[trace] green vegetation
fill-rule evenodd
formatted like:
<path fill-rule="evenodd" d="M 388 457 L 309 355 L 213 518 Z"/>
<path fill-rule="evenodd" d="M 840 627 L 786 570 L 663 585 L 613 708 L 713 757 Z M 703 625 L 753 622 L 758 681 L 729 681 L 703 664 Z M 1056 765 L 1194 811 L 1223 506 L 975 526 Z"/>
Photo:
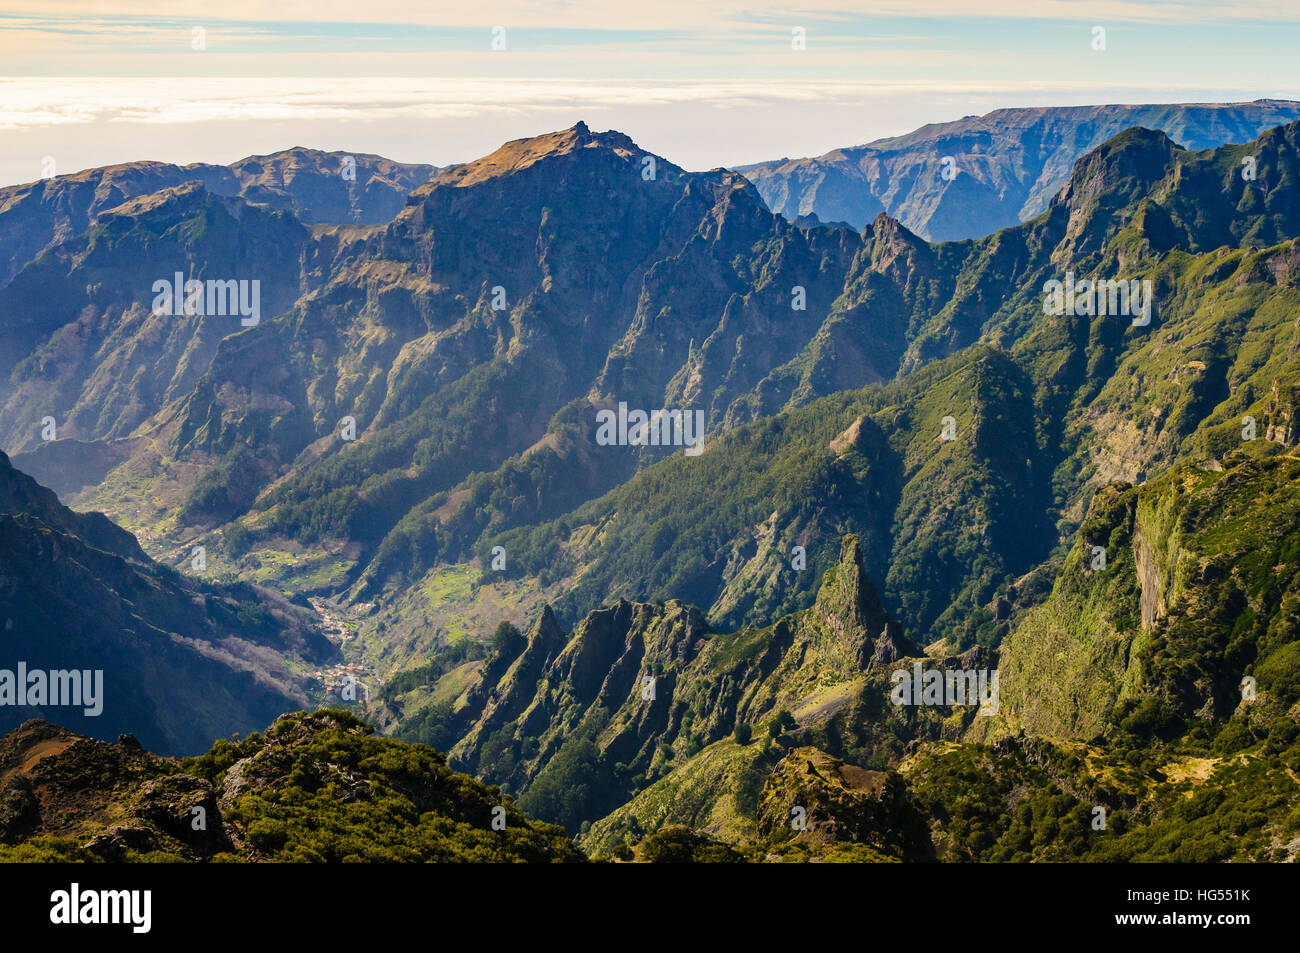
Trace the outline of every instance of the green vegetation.
<path fill-rule="evenodd" d="M 1151 130 L 1128 129 L 1081 158 L 1068 185 L 1039 217 L 978 240 L 930 245 L 883 217 L 861 233 L 776 223 L 741 177 L 679 173 L 627 191 L 628 143 L 576 128 L 538 142 L 536 163 L 459 167 L 381 235 L 358 236 L 336 262 L 284 212 L 249 211 L 309 271 L 289 274 L 255 346 L 246 332 L 195 341 L 192 365 L 165 347 L 116 339 L 123 258 L 148 247 L 241 254 L 241 222 L 197 186 L 154 197 L 54 249 L 0 290 L 0 306 L 25 314 L 12 410 L 30 418 L 59 362 L 58 314 L 90 314 L 83 334 L 114 361 L 149 355 L 180 375 L 116 389 L 105 373 L 58 380 L 84 409 L 76 423 L 106 443 L 84 456 L 98 466 L 128 455 L 99 485 L 102 500 L 150 492 L 173 504 L 150 544 L 183 553 L 195 528 L 220 531 L 221 551 L 241 575 L 349 601 L 348 654 L 389 678 L 365 711 L 406 742 L 380 738 L 341 712 L 293 716 L 174 768 L 133 753 L 52 755 L 31 769 L 50 781 L 108 792 L 72 842 L 19 828 L 12 811 L 3 850 L 24 857 L 345 860 L 577 859 L 566 829 L 595 856 L 654 861 L 1288 860 L 1296 854 L 1300 700 L 1300 393 L 1297 258 L 1300 122 L 1243 145 L 1193 153 Z M 1 605 L 32 658 L 51 626 L 136 686 L 120 714 L 165 750 L 198 750 L 221 724 L 304 704 L 316 689 L 295 674 L 338 658 L 290 602 L 248 585 L 202 585 L 156 565 L 105 521 L 54 504 L 0 465 L 0 568 L 21 596 Z M 710 427 L 702 455 L 593 444 L 594 409 L 614 400 L 702 407 Z M 924 666 L 999 671 L 1002 708 L 987 718 L 968 706 L 890 704 L 890 673 L 925 656 Z M 1044 283 L 1075 279 L 1150 281 L 1156 305 L 1148 325 L 1121 314 L 1044 313 Z M 188 841 L 165 810 L 206 799 L 223 807 L 219 837 Z M 485 268 L 511 284 L 508 311 L 487 305 Z M 814 307 L 785 315 L 788 288 L 804 283 Z M 205 691 L 159 695 L 157 670 Z M 1264 185 L 1234 174 L 1244 155 L 1260 160 Z M 159 833 L 136 844 L 118 822 L 125 816 Z M 356 416 L 358 440 L 338 439 L 336 420 Z M 137 526 L 157 516 L 138 501 L 124 506 Z M 167 418 L 141 415 L 166 394 Z"/>
<path fill-rule="evenodd" d="M 654 832 L 639 843 L 636 855 L 637 860 L 648 863 L 734 863 L 743 862 L 743 856 L 726 844 L 684 827 L 667 827 Z"/>
<path fill-rule="evenodd" d="M 317 862 L 431 861 L 491 862 L 582 859 L 560 829 L 528 821 L 507 797 L 447 768 L 445 758 L 427 747 L 374 737 L 365 725 L 346 713 L 330 711 L 278 721 L 255 746 L 244 776 L 273 776 L 274 783 L 237 798 L 223 820 L 241 831 L 256 859 Z M 504 830 L 493 829 L 494 810 L 503 810 Z M 201 773 L 207 764 L 195 764 Z"/>
<path fill-rule="evenodd" d="M 282 716 L 264 732 L 218 742 L 204 755 L 178 762 L 150 755 L 132 741 L 110 746 L 34 721 L 0 741 L 0 760 L 6 765 L 9 802 L 24 809 L 0 815 L 0 860 L 33 862 L 74 861 L 473 862 L 572 862 L 584 859 L 561 828 L 531 821 L 501 792 L 448 769 L 445 757 L 428 747 L 377 737 L 372 728 L 344 710 Z M 23 804 L 33 789 L 41 791 L 40 803 Z M 204 825 L 190 823 L 201 806 Z"/>

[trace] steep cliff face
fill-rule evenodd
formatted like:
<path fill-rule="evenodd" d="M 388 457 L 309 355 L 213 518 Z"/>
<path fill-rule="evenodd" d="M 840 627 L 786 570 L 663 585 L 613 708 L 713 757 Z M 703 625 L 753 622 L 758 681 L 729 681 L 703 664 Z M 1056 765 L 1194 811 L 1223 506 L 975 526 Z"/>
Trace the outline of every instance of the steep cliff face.
<path fill-rule="evenodd" d="M 1300 386 L 1275 380 L 1272 385 L 1267 410 L 1265 439 L 1289 447 L 1300 445 Z"/>
<path fill-rule="evenodd" d="M 1147 591 L 1153 592 L 1152 551 L 1146 533 L 1137 521 L 1136 490 L 1123 484 L 1098 490 L 1077 541 L 1058 572 L 1052 594 L 1045 603 L 1032 609 L 1003 645 L 999 665 L 1005 718 L 1037 734 L 1090 738 L 1104 731 L 1113 705 L 1123 692 L 1135 692 L 1134 643 L 1143 637 L 1143 566 L 1148 567 Z"/>
<path fill-rule="evenodd" d="M 1118 728 L 1139 733 L 1178 731 L 1185 724 L 1221 725 L 1242 704 L 1242 679 L 1286 668 L 1297 632 L 1291 588 L 1296 530 L 1288 487 L 1300 472 L 1296 457 L 1263 448 L 1252 455 L 1242 450 L 1214 468 L 1180 467 L 1141 487 L 1119 486 L 1100 491 L 1046 603 L 1030 611 L 1001 649 L 1002 682 L 1008 723 L 1036 734 L 1091 739 Z M 1280 705 L 1287 706 L 1296 694 L 1281 683 L 1270 683 Z M 1106 568 L 1096 568 L 1103 553 Z"/>

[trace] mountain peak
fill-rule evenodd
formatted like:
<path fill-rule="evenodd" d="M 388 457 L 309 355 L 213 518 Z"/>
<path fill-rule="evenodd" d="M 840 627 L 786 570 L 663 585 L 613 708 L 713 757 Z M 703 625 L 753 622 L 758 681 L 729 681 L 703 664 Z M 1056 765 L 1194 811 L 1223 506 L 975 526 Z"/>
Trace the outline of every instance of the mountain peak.
<path fill-rule="evenodd" d="M 866 635 L 869 639 L 881 631 L 887 619 L 878 595 L 863 566 L 860 539 L 855 533 L 843 537 L 838 564 L 827 571 L 816 599 L 816 612 L 835 628 L 845 628 L 854 635 Z"/>
<path fill-rule="evenodd" d="M 1050 207 L 1068 209 L 1066 245 L 1058 251 L 1067 261 L 1097 252 L 1122 223 L 1130 219 L 1136 206 L 1151 194 L 1159 182 L 1169 177 L 1177 155 L 1187 153 L 1163 132 L 1134 126 L 1117 134 L 1078 160 L 1066 185 L 1052 201 Z"/>
<path fill-rule="evenodd" d="M 622 133 L 612 130 L 594 134 L 584 122 L 580 121 L 570 128 L 527 138 L 509 141 L 492 153 L 479 159 L 449 168 L 430 180 L 429 186 L 472 186 L 496 177 L 521 171 L 543 160 L 572 154 L 581 149 L 592 148 L 609 149 L 622 156 L 629 157 L 642 152 L 631 138 Z"/>
<path fill-rule="evenodd" d="M 569 636 L 561 626 L 550 604 L 544 603 L 540 613 L 525 635 L 527 649 L 540 656 L 542 661 L 548 661 L 564 649 L 569 640 Z"/>

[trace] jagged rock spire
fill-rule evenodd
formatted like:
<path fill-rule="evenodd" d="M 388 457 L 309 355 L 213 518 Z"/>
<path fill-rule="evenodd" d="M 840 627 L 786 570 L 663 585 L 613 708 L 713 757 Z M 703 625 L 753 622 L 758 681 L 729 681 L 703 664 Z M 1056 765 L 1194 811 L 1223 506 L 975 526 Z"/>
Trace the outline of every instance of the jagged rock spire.
<path fill-rule="evenodd" d="M 851 642 L 860 665 L 864 668 L 873 659 L 888 663 L 901 657 L 920 654 L 920 650 L 903 634 L 901 626 L 890 621 L 878 594 L 864 569 L 859 537 L 853 533 L 843 537 L 838 564 L 826 573 L 816 599 L 815 611 L 827 628 L 838 637 Z"/>

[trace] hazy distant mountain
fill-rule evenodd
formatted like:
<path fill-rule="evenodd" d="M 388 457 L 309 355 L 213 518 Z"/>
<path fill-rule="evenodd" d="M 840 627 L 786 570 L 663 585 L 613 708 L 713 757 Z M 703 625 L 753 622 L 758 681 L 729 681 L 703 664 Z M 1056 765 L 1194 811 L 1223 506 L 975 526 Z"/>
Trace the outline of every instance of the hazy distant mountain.
<path fill-rule="evenodd" d="M 197 163 L 183 166 L 143 161 L 99 168 L 0 189 L 0 287 L 9 281 L 22 266 L 62 240 L 81 234 L 98 221 L 100 214 L 129 200 L 195 180 L 216 196 L 239 196 L 250 204 L 291 211 L 304 224 L 375 224 L 390 221 L 401 208 L 409 191 L 436 172 L 434 165 L 402 164 L 374 155 L 319 151 L 298 147 L 267 156 L 252 156 L 226 166 Z"/>
<path fill-rule="evenodd" d="M 1038 215 L 1065 183 L 1076 160 L 1122 130 L 1136 126 L 1161 131 L 1186 148 L 1195 150 L 1251 141 L 1264 130 L 1300 119 L 1300 102 L 1261 100 L 1252 103 L 1088 106 L 1000 109 L 981 116 L 924 126 L 908 134 L 835 150 L 816 158 L 782 159 L 737 168 L 753 182 L 771 209 L 792 220 L 811 213 L 828 222 L 841 221 L 860 229 L 883 211 L 920 236 L 936 242 L 979 237 Z"/>

